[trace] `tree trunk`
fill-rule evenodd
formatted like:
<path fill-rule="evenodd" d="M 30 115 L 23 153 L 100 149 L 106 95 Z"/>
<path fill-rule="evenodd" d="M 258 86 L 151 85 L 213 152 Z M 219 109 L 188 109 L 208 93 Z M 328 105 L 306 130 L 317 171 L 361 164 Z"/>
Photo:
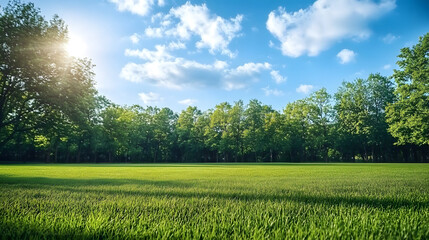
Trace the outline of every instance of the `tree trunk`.
<path fill-rule="evenodd" d="M 55 156 L 54 158 L 55 160 L 54 159 L 55 163 L 58 163 L 58 146 L 56 146 L 55 149 Z"/>

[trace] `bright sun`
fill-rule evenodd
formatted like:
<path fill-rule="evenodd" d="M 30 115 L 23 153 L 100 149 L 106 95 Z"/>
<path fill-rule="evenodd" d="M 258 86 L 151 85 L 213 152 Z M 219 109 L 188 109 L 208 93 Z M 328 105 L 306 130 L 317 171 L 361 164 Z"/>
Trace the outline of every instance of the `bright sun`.
<path fill-rule="evenodd" d="M 74 35 L 70 35 L 69 38 L 69 39 L 65 47 L 66 50 L 69 55 L 75 57 L 81 58 L 86 57 L 88 57 L 87 54 L 86 50 L 87 46 L 85 42 L 78 36 Z"/>

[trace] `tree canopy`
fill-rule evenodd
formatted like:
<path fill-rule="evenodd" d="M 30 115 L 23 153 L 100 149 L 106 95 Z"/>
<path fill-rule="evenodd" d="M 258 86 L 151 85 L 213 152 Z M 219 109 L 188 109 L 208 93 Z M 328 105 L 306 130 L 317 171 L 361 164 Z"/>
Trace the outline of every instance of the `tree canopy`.
<path fill-rule="evenodd" d="M 400 60 L 397 63 L 400 69 L 394 71 L 393 77 L 397 85 L 395 92 L 397 100 L 387 107 L 387 121 L 389 125 L 389 131 L 397 140 L 397 144 L 404 145 L 404 144 L 429 145 L 429 33 L 419 38 L 419 43 L 411 48 L 407 47 L 403 48 L 399 56 Z"/>
<path fill-rule="evenodd" d="M 49 133 L 52 137 L 63 130 L 61 125 L 67 125 L 67 129 L 74 124 L 82 126 L 88 124 L 88 112 L 94 107 L 94 97 L 96 92 L 93 81 L 92 63 L 86 59 L 77 59 L 67 56 L 64 47 L 68 37 L 66 24 L 57 16 L 48 21 L 41 16 L 40 10 L 36 9 L 32 3 L 21 3 L 13 0 L 7 7 L 3 8 L 0 17 L 0 134 L 0 148 L 12 140 L 16 140 L 23 134 L 37 134 L 49 128 L 55 129 L 56 133 Z"/>

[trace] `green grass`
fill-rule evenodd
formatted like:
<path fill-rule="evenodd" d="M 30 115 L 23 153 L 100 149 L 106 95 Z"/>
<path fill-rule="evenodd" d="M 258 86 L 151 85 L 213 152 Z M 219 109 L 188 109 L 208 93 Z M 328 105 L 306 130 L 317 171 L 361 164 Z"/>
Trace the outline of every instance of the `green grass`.
<path fill-rule="evenodd" d="M 0 234 L 2 239 L 37 239 L 41 238 L 70 239 L 106 239 L 162 238 L 185 239 L 189 238 L 220 239 L 370 239 L 429 239 L 429 164 L 218 164 L 118 165 L 83 165 L 0 165 Z"/>

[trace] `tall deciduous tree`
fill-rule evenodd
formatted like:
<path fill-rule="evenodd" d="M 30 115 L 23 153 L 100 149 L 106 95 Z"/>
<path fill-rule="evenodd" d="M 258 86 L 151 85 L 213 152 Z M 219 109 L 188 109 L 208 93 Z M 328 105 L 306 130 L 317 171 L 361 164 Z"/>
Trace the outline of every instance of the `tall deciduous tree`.
<path fill-rule="evenodd" d="M 263 130 L 265 134 L 265 139 L 262 144 L 269 153 L 269 161 L 272 162 L 275 160 L 277 160 L 283 149 L 283 145 L 285 141 L 285 137 L 284 132 L 285 132 L 283 115 L 276 111 L 271 111 L 273 112 L 266 113 L 264 119 L 264 125 Z"/>
<path fill-rule="evenodd" d="M 216 161 L 219 161 L 219 155 L 220 153 L 223 161 L 228 161 L 228 157 L 230 152 L 230 146 L 231 140 L 228 134 L 228 113 L 231 109 L 231 105 L 227 102 L 223 102 L 223 103 L 216 105 L 215 109 L 210 116 L 210 127 L 207 129 L 208 143 L 212 150 L 217 151 Z"/>
<path fill-rule="evenodd" d="M 312 94 L 308 99 L 308 103 L 310 108 L 309 114 L 309 118 L 311 123 L 311 127 L 309 129 L 311 141 L 311 145 L 314 152 L 313 154 L 319 159 L 326 161 L 328 161 L 328 152 L 331 147 L 332 149 L 332 140 L 330 134 L 332 125 L 333 117 L 333 107 L 331 103 L 331 96 L 324 87 Z"/>
<path fill-rule="evenodd" d="M 285 133 L 287 142 L 285 140 L 286 152 L 290 161 L 307 161 L 308 159 L 309 152 L 307 151 L 309 142 L 309 138 L 308 129 L 310 125 L 309 114 L 311 109 L 307 99 L 303 99 L 287 104 L 287 105 L 283 112 L 284 114 Z"/>
<path fill-rule="evenodd" d="M 388 160 L 391 156 L 389 155 L 393 144 L 393 137 L 388 131 L 388 126 L 386 122 L 386 107 L 393 102 L 395 98 L 394 93 L 394 88 L 392 80 L 379 74 L 370 74 L 367 80 L 369 95 L 368 101 L 371 120 L 370 121 L 372 126 L 369 141 L 369 145 L 371 149 L 371 154 L 374 161 L 378 162 Z"/>
<path fill-rule="evenodd" d="M 387 121 L 389 125 L 389 131 L 397 140 L 396 144 L 401 145 L 407 144 L 424 145 L 429 146 L 429 32 L 426 35 L 420 38 L 419 43 L 411 48 L 402 48 L 399 56 L 400 60 L 397 63 L 400 69 L 394 71 L 393 78 L 395 79 L 397 86 L 395 93 L 397 101 L 387 107 Z"/>
<path fill-rule="evenodd" d="M 69 119 L 78 124 L 86 123 L 87 109 L 94 105 L 94 96 L 96 92 L 93 83 L 92 65 L 89 60 L 75 59 L 68 56 L 64 49 L 67 38 L 67 28 L 62 20 L 56 16 L 51 21 L 46 21 L 32 3 L 22 3 L 13 0 L 9 5 L 0 11 L 0 149 L 18 133 L 28 132 L 40 128 L 49 128 L 52 121 L 47 121 L 50 112 L 55 111 L 59 112 L 56 116 Z"/>
<path fill-rule="evenodd" d="M 244 118 L 245 116 L 244 124 L 245 130 L 244 128 L 243 134 L 244 142 L 246 146 L 245 151 L 249 158 L 253 157 L 254 161 L 258 161 L 262 160 L 262 154 L 265 148 L 264 143 L 266 136 L 264 129 L 264 118 L 266 114 L 272 111 L 270 107 L 264 105 L 259 101 L 255 99 L 251 99 L 247 105 L 247 107 L 244 112 Z"/>
<path fill-rule="evenodd" d="M 365 79 L 357 79 L 353 82 L 344 82 L 336 94 L 336 104 L 335 106 L 337 113 L 338 130 L 340 131 L 340 139 L 344 157 L 349 158 L 353 158 L 359 153 L 366 161 L 368 156 L 368 142 L 371 130 L 371 120 L 369 108 L 368 87 Z"/>
<path fill-rule="evenodd" d="M 177 123 L 176 129 L 178 140 L 178 144 L 180 149 L 180 153 L 182 160 L 187 162 L 199 160 L 201 152 L 204 147 L 203 143 L 199 136 L 199 132 L 196 125 L 198 119 L 201 115 L 201 111 L 195 107 L 189 106 L 187 109 L 182 111 L 178 118 Z"/>
<path fill-rule="evenodd" d="M 238 158 L 242 159 L 244 151 L 243 141 L 244 121 L 244 110 L 243 101 L 240 100 L 235 103 L 233 107 L 229 110 L 228 115 L 227 136 L 230 141 L 230 148 L 232 152 L 235 161 L 237 162 Z"/>
<path fill-rule="evenodd" d="M 372 74 L 366 79 L 357 79 L 352 82 L 345 82 L 336 94 L 336 101 L 337 119 L 341 152 L 348 156 L 347 158 L 356 156 L 358 154 L 366 161 L 381 161 L 385 156 L 388 149 L 392 144 L 390 135 L 387 131 L 387 125 L 385 121 L 385 107 L 394 100 L 392 83 L 388 78 L 384 77 L 379 74 Z"/>

